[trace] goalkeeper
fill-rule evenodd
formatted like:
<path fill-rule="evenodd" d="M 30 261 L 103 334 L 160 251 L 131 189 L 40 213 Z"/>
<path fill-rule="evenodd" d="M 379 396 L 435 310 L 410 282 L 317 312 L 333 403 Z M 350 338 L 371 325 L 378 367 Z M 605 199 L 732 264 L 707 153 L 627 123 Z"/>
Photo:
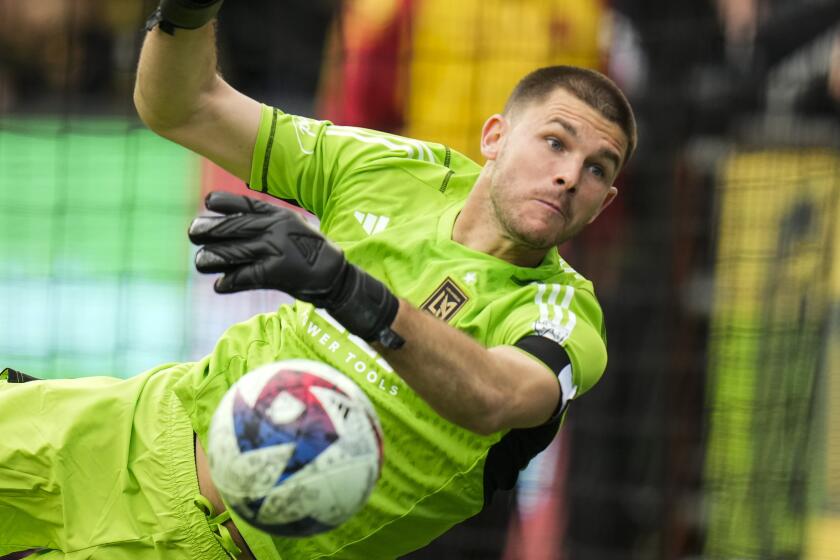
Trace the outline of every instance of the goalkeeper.
<path fill-rule="evenodd" d="M 497 488 L 512 488 L 520 469 L 553 439 L 570 401 L 596 384 L 606 365 L 604 324 L 592 285 L 559 257 L 556 248 L 594 220 L 618 193 L 612 183 L 634 149 L 636 132 L 631 107 L 615 85 L 597 72 L 571 67 L 549 67 L 530 73 L 516 86 L 502 113 L 488 117 L 480 137 L 483 166 L 442 145 L 285 114 L 236 92 L 217 73 L 213 22 L 221 1 L 164 0 L 150 21 L 139 65 L 134 99 L 140 116 L 152 130 L 218 163 L 257 190 L 297 204 L 320 217 L 322 234 L 308 226 L 296 213 L 244 197 L 214 193 L 205 202 L 215 215 L 197 218 L 190 227 L 199 271 L 220 274 L 215 286 L 219 293 L 265 288 L 286 291 L 298 301 L 229 328 L 209 356 L 198 362 L 165 366 L 124 381 L 106 378 L 18 383 L 23 377 L 9 374 L 0 387 L 0 555 L 26 549 L 48 558 L 393 558 L 423 546 L 455 524 L 479 512 Z M 351 377 L 373 401 L 382 422 L 385 452 L 382 474 L 365 508 L 334 531 L 302 539 L 274 538 L 251 527 L 225 508 L 208 476 L 204 451 L 211 415 L 227 389 L 244 374 L 265 363 L 287 358 L 309 358 L 325 362 Z"/>

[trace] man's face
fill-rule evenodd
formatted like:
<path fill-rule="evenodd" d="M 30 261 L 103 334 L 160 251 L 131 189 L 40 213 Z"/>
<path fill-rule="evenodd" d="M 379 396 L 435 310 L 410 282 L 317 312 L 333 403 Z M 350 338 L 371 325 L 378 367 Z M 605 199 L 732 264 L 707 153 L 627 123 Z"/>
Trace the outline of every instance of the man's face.
<path fill-rule="evenodd" d="M 494 214 L 504 236 L 525 247 L 532 249 L 547 249 L 560 244 L 574 236 L 596 217 L 611 201 L 618 191 L 611 185 L 620 168 L 628 139 L 619 126 L 567 91 L 558 88 L 542 102 L 533 102 L 514 110 L 509 117 L 496 115 L 486 122 L 482 138 L 482 154 L 493 163 L 490 178 L 490 200 Z"/>

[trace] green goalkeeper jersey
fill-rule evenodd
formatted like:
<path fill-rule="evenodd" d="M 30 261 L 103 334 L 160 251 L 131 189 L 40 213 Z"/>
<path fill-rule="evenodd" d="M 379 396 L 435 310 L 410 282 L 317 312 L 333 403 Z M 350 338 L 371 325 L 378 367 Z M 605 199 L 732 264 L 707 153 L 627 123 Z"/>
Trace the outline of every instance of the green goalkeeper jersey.
<path fill-rule="evenodd" d="M 607 363 L 602 315 L 591 285 L 552 250 L 536 268 L 520 267 L 452 241 L 453 224 L 481 168 L 478 164 L 442 145 L 290 115 L 263 106 L 249 187 L 296 203 L 320 218 L 321 230 L 346 252 L 346 258 L 386 284 L 395 294 L 462 331 L 485 346 L 512 345 L 525 336 L 539 334 L 563 346 L 572 364 L 572 375 L 562 390 L 567 398 L 583 393 L 597 382 Z M 479 512 L 484 502 L 483 471 L 488 452 L 504 434 L 480 436 L 439 417 L 366 342 L 350 334 L 324 311 L 301 301 L 230 328 L 214 349 L 175 389 L 190 414 L 196 431 L 205 444 L 211 416 L 226 390 L 241 376 L 265 362 L 298 357 L 321 360 L 346 374 L 364 390 L 377 410 L 383 428 L 384 462 L 381 476 L 365 508 L 334 531 L 303 539 L 273 539 L 237 522 L 258 558 L 393 558 L 424 545 L 456 523 Z"/>

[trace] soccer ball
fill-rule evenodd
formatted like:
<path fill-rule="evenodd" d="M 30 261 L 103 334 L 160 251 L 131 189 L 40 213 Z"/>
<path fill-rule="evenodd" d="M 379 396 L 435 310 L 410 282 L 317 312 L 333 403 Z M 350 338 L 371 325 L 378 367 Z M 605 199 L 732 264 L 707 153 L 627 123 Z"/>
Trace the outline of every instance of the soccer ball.
<path fill-rule="evenodd" d="M 299 359 L 282 361 L 262 366 L 242 377 L 224 396 L 212 419 L 209 435 L 208 454 L 211 476 L 222 497 L 237 514 L 259 529 L 277 536 L 300 537 L 328 531 L 345 521 L 365 504 L 379 476 L 382 459 L 382 436 L 378 418 L 369 400 L 354 382 L 336 370 L 320 362 Z"/>

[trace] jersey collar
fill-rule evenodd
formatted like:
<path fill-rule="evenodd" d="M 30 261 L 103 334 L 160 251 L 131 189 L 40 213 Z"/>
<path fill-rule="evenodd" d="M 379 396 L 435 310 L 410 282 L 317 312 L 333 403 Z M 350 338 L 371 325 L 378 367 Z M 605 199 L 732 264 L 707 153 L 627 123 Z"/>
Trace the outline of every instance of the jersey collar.
<path fill-rule="evenodd" d="M 466 257 L 493 261 L 498 265 L 509 267 L 518 278 L 540 278 L 548 274 L 555 274 L 560 266 L 560 258 L 556 248 L 550 249 L 538 267 L 525 267 L 517 266 L 492 255 L 471 249 L 453 240 L 452 235 L 456 219 L 467 200 L 460 200 L 451 204 L 444 209 L 439 219 L 436 237 L 438 242 L 455 246 Z"/>

